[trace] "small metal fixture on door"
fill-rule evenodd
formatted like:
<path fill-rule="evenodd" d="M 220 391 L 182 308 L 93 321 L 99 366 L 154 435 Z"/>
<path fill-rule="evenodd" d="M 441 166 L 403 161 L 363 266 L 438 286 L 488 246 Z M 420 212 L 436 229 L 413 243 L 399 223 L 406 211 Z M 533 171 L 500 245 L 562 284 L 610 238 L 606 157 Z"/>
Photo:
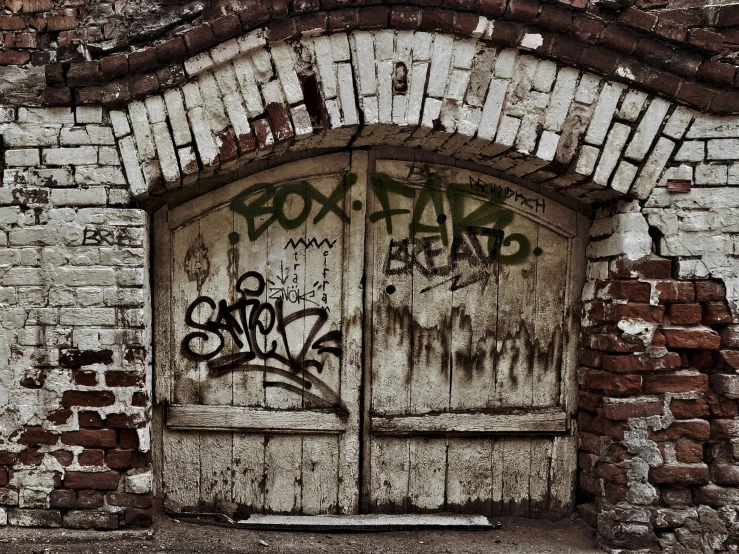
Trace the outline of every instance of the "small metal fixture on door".
<path fill-rule="evenodd" d="M 575 341 L 586 227 L 581 216 L 533 192 L 493 178 L 452 168 L 373 159 L 367 152 L 354 151 L 294 162 L 236 182 L 173 209 L 164 208 L 155 216 L 156 395 L 169 404 L 162 436 L 164 492 L 184 505 L 214 508 L 240 506 L 242 511 L 301 514 L 375 512 L 451 511 L 557 517 L 569 504 L 576 461 L 574 440 L 568 432 L 573 390 Z"/>

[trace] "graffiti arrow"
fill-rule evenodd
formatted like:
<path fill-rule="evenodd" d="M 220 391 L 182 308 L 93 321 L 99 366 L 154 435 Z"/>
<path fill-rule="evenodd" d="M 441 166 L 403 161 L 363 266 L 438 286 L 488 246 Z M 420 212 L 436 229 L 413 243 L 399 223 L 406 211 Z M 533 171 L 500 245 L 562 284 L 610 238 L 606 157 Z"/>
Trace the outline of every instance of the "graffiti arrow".
<path fill-rule="evenodd" d="M 277 277 L 280 281 L 283 286 L 284 286 L 288 278 L 289 277 L 284 275 L 284 270 L 283 263 L 281 260 L 281 271 L 280 276 Z"/>

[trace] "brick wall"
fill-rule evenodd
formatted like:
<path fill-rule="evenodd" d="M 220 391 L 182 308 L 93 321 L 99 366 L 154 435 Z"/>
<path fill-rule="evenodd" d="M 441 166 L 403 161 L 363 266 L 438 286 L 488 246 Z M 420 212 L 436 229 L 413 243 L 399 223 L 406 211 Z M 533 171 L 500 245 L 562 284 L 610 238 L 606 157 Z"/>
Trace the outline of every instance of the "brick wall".
<path fill-rule="evenodd" d="M 101 108 L 5 108 L 3 128 L 5 170 L 0 195 L 0 348 L 0 521 L 14 525 L 114 529 L 124 525 L 150 524 L 152 500 L 149 442 L 150 376 L 147 213 L 130 207 L 130 197 L 108 119 Z"/>

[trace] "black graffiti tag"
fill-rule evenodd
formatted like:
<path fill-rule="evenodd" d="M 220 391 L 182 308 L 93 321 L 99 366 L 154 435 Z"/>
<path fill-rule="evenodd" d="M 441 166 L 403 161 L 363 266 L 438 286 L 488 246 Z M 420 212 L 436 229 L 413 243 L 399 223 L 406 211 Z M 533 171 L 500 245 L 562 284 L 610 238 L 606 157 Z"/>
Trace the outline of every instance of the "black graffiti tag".
<path fill-rule="evenodd" d="M 319 373 L 323 371 L 322 355 L 330 355 L 339 358 L 342 352 L 340 331 L 330 331 L 318 336 L 328 319 L 328 313 L 324 308 L 314 307 L 299 310 L 285 315 L 283 299 L 279 297 L 273 305 L 263 301 L 266 284 L 264 277 L 257 272 L 249 271 L 240 276 L 235 286 L 240 298 L 230 305 L 223 299 L 217 303 L 209 296 L 200 296 L 189 305 L 185 315 L 185 323 L 196 330 L 189 333 L 183 338 L 181 345 L 184 356 L 196 361 L 207 361 L 210 377 L 218 377 L 233 371 L 257 371 L 280 376 L 298 385 L 282 382 L 265 382 L 265 386 L 275 386 L 312 397 L 316 405 L 341 405 L 338 395 L 307 370 L 313 369 Z M 304 326 L 308 331 L 298 351 L 289 342 L 287 330 L 291 325 Z M 225 336 L 230 336 L 238 352 L 218 356 L 225 344 Z M 194 321 L 193 314 L 198 309 L 208 308 L 211 313 L 205 322 Z M 207 352 L 199 352 L 193 349 L 193 343 L 198 340 L 216 345 Z M 267 347 L 265 338 L 274 330 L 278 333 L 280 344 L 275 339 Z M 306 391 L 316 386 L 321 396 Z M 311 318 L 316 318 L 310 326 L 307 320 Z M 282 347 L 284 355 L 278 352 L 278 346 Z M 308 356 L 313 351 L 318 357 Z"/>

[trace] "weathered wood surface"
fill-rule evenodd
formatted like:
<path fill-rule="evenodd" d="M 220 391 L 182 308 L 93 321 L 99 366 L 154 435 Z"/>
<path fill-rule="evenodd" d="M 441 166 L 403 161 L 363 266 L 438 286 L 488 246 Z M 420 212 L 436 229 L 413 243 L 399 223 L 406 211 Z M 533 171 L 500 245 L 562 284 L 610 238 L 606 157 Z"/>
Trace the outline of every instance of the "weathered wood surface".
<path fill-rule="evenodd" d="M 469 412 L 465 413 L 454 413 L 450 412 L 434 414 L 395 416 L 372 416 L 372 432 L 387 434 L 426 434 L 430 433 L 463 434 L 514 434 L 537 433 L 562 433 L 568 430 L 568 415 L 560 408 L 537 410 L 521 410 L 517 413 L 486 414 Z"/>

